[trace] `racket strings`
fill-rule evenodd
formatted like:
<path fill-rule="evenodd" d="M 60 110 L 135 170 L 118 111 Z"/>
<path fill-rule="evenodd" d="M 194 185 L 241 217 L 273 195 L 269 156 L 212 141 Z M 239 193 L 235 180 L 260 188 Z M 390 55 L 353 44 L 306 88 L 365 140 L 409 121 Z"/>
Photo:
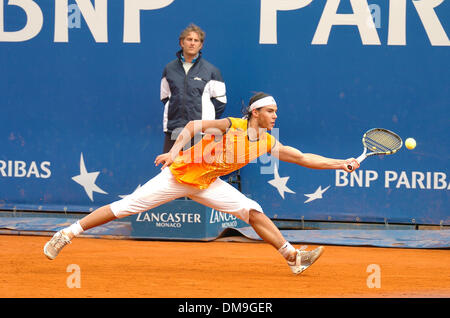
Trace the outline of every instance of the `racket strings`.
<path fill-rule="evenodd" d="M 376 137 L 372 136 L 368 138 L 372 143 L 377 144 L 381 147 L 383 147 L 386 149 L 392 150 L 398 147 L 399 143 L 397 139 L 392 136 L 379 134 Z"/>
<path fill-rule="evenodd" d="M 367 147 L 371 150 L 376 150 L 380 152 L 386 152 L 391 151 L 391 149 L 383 144 L 379 143 L 374 140 L 370 138 L 366 138 L 365 141 Z"/>
<path fill-rule="evenodd" d="M 398 150 L 402 143 L 400 138 L 388 132 L 380 130 L 373 131 L 364 138 L 366 145 L 369 149 L 373 151 L 385 153 L 389 153 Z"/>

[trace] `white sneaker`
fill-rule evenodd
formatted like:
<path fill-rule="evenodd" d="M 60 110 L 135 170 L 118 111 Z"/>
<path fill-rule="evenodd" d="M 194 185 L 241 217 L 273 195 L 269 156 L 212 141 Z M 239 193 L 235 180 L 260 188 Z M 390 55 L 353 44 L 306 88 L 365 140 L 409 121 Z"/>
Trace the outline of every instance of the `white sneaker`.
<path fill-rule="evenodd" d="M 319 247 L 311 251 L 306 251 L 298 249 L 296 251 L 296 257 L 295 261 L 289 262 L 288 263 L 289 266 L 294 274 L 299 274 L 306 270 L 309 266 L 310 266 L 320 257 L 324 250 L 324 246 L 319 246 Z"/>
<path fill-rule="evenodd" d="M 62 249 L 63 247 L 72 242 L 70 240 L 64 233 L 63 235 L 62 231 L 58 231 L 52 238 L 52 239 L 47 242 L 44 247 L 44 254 L 51 260 L 55 259 L 56 257 Z"/>

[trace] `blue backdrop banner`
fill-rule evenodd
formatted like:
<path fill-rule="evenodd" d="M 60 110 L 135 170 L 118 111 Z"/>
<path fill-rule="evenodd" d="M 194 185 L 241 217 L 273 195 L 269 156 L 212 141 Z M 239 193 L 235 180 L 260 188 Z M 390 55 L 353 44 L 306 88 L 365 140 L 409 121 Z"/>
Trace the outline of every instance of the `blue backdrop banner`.
<path fill-rule="evenodd" d="M 214 0 L 0 0 L 0 143 L 0 208 L 7 210 L 78 211 L 87 212 L 129 194 L 160 171 L 153 163 L 163 146 L 163 107 L 159 93 L 162 70 L 179 48 L 178 35 L 190 22 L 195 23 L 207 32 L 202 56 L 220 69 L 226 83 L 228 101 L 224 116 L 240 117 L 242 105 L 258 90 L 272 94 L 278 102 L 278 120 L 273 133 L 282 143 L 306 152 L 337 158 L 357 157 L 362 151 L 361 136 L 369 128 L 381 127 L 396 131 L 403 139 L 416 138 L 417 147 L 411 151 L 403 147 L 396 155 L 366 159 L 358 171 L 350 175 L 342 171 L 311 170 L 264 156 L 241 170 L 243 192 L 260 203 L 268 216 L 280 219 L 435 224 L 450 225 L 449 200 L 450 178 L 448 167 L 450 153 L 449 128 L 450 70 L 450 1 L 406 0 L 387 1 L 293 0 L 218 1 Z"/>

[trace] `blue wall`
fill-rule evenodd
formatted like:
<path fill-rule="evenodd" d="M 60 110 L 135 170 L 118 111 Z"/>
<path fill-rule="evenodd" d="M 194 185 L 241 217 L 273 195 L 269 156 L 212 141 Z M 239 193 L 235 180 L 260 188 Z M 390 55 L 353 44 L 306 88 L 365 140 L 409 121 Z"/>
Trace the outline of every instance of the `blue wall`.
<path fill-rule="evenodd" d="M 70 6 L 68 38 L 64 41 L 64 28 L 55 22 L 59 16 L 54 1 L 36 1 L 33 7 L 11 5 L 5 0 L 0 2 L 3 11 L 3 28 L 0 20 L 0 189 L 0 208 L 54 211 L 88 211 L 128 194 L 160 171 L 152 162 L 162 149 L 162 124 L 163 106 L 159 99 L 159 88 L 162 69 L 176 55 L 179 32 L 192 21 L 207 32 L 203 56 L 220 68 L 227 85 L 228 103 L 224 116 L 240 116 L 241 107 L 256 90 L 273 94 L 278 102 L 279 110 L 276 134 L 281 142 L 307 152 L 338 158 L 357 157 L 362 150 L 361 136 L 368 128 L 383 127 L 395 131 L 404 139 L 411 136 L 418 141 L 414 151 L 403 148 L 393 156 L 366 159 L 355 176 L 351 177 L 342 172 L 310 170 L 287 163 L 261 160 L 241 170 L 243 192 L 258 201 L 270 217 L 286 219 L 441 224 L 450 224 L 449 201 L 450 177 L 448 169 L 450 153 L 449 130 L 450 70 L 450 1 L 446 0 L 433 9 L 429 1 L 368 1 L 373 18 L 373 28 L 355 25 L 363 15 L 347 1 L 286 1 L 291 7 L 276 12 L 277 1 L 201 0 L 134 1 L 141 6 L 160 3 L 160 9 L 140 11 L 140 39 L 136 40 L 136 32 L 124 32 L 131 24 L 123 12 L 130 1 L 97 1 L 97 13 L 101 11 L 101 3 L 107 4 L 107 21 L 102 30 L 101 15 L 85 19 L 74 6 Z M 80 161 L 96 186 L 87 191 L 72 178 L 81 174 Z M 268 182 L 277 176 L 287 179 L 287 192 L 280 191 Z M 37 30 L 27 38 L 19 33 L 26 25 L 37 25 Z M 319 35 L 326 35 L 326 24 L 332 24 L 327 41 L 318 44 Z M 268 27 L 271 16 L 276 18 L 276 29 Z M 340 18 L 347 18 L 346 25 L 335 25 Z M 79 8 L 91 2 L 78 1 Z M 339 4 L 337 12 L 333 12 L 332 4 Z"/>

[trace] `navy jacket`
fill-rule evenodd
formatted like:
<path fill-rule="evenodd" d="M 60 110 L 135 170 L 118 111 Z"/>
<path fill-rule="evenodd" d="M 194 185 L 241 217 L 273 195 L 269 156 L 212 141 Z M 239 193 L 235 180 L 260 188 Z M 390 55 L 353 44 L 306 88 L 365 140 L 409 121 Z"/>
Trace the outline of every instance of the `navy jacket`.
<path fill-rule="evenodd" d="M 164 109 L 163 128 L 164 132 L 171 132 L 177 128 L 183 128 L 190 120 L 208 120 L 220 118 L 224 110 L 227 101 L 226 96 L 226 87 L 219 70 L 209 62 L 202 58 L 201 52 L 186 75 L 185 70 L 184 71 L 180 49 L 177 53 L 177 58 L 167 64 L 163 72 L 161 82 L 160 98 L 164 105 Z"/>

